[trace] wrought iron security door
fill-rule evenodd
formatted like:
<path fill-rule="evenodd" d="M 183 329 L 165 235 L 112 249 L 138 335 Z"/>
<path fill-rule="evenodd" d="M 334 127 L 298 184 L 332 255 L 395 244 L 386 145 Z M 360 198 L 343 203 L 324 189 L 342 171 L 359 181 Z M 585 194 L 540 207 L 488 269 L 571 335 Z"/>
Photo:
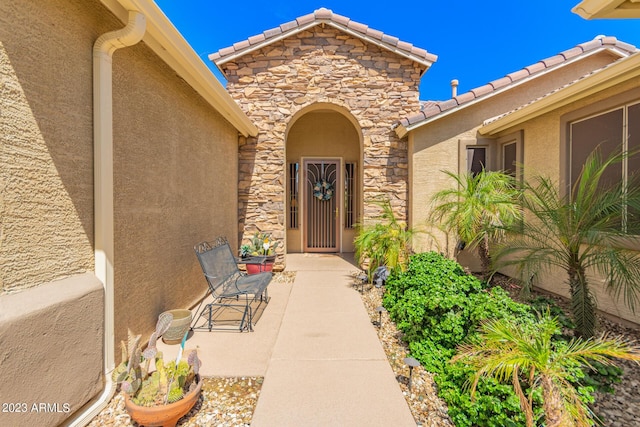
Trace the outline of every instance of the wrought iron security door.
<path fill-rule="evenodd" d="M 305 172 L 305 223 L 304 250 L 311 252 L 338 252 L 339 196 L 339 180 L 340 162 L 336 160 L 308 160 L 304 162 Z"/>

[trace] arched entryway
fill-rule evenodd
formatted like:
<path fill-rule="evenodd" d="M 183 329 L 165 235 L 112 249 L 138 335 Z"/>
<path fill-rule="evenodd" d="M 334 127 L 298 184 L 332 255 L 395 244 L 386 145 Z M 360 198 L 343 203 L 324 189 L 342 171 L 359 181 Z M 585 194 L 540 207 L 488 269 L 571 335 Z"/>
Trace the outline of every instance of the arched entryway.
<path fill-rule="evenodd" d="M 316 104 L 297 113 L 289 123 L 286 136 L 287 181 L 286 192 L 286 236 L 288 252 L 352 252 L 355 233 L 355 226 L 360 217 L 362 202 L 361 182 L 362 176 L 362 133 L 357 122 L 352 115 L 342 108 L 331 104 Z"/>

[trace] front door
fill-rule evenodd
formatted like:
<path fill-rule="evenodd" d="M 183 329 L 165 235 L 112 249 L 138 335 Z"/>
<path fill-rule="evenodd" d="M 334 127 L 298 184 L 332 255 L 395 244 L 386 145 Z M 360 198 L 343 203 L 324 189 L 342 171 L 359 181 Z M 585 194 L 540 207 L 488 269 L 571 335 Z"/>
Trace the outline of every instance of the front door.
<path fill-rule="evenodd" d="M 314 159 L 304 161 L 304 171 L 305 183 L 304 192 L 305 196 L 304 211 L 305 220 L 304 243 L 304 250 L 310 252 L 337 252 L 339 235 L 339 195 L 340 173 L 341 169 L 340 160 L 322 160 Z"/>

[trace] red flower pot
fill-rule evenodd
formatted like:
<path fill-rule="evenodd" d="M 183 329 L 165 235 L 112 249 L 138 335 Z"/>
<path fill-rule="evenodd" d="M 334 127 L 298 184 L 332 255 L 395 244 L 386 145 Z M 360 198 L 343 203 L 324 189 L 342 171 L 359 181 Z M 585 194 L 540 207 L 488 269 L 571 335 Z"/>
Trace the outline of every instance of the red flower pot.
<path fill-rule="evenodd" d="M 257 274 L 263 272 L 271 272 L 273 268 L 273 263 L 265 263 L 263 264 L 246 264 L 247 273 L 250 274 Z"/>

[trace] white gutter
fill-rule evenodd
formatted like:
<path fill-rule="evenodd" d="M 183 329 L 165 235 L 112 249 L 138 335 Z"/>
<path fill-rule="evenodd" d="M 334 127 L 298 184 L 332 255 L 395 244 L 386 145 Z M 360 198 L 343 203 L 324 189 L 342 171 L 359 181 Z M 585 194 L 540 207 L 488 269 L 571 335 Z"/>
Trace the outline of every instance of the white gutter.
<path fill-rule="evenodd" d="M 111 378 L 115 365 L 114 298 L 114 268 L 113 264 L 114 246 L 113 176 L 112 57 L 117 49 L 134 45 L 141 41 L 146 29 L 146 16 L 137 11 L 128 11 L 128 23 L 124 28 L 103 34 L 96 40 L 93 50 L 93 98 L 94 120 L 94 169 L 95 275 L 102 281 L 105 292 L 104 308 L 105 312 L 104 335 L 104 363 L 105 387 L 98 400 L 72 419 L 67 425 L 74 426 L 85 426 L 104 408 L 114 395 L 116 386 Z"/>

